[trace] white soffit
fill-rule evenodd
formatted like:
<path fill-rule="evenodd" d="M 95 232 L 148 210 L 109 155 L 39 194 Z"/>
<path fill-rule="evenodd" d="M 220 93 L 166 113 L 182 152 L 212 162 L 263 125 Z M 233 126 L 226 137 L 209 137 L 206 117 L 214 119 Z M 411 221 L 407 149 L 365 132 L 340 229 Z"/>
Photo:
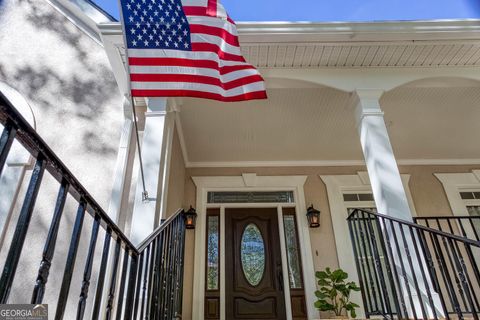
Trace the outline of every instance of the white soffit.
<path fill-rule="evenodd" d="M 415 21 L 393 22 L 354 23 L 271 22 L 251 23 L 237 23 L 243 53 L 248 61 L 258 67 L 268 68 L 361 67 L 424 67 L 447 66 L 480 66 L 480 20 L 448 20 L 444 21 Z M 121 28 L 119 23 L 100 24 L 101 31 L 104 38 L 110 37 L 115 44 L 124 64 L 125 62 L 124 49 L 121 34 Z"/>

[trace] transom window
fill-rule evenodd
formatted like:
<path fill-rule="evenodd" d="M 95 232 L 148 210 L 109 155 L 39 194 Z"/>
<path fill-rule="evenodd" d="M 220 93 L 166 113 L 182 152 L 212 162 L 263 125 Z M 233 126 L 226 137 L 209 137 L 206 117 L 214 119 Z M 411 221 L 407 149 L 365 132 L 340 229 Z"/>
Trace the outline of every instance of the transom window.
<path fill-rule="evenodd" d="M 222 191 L 220 192 L 208 192 L 207 197 L 207 202 L 210 203 L 294 203 L 294 196 L 293 191 L 277 191 L 255 192 L 244 192 L 240 191 L 238 192 Z"/>

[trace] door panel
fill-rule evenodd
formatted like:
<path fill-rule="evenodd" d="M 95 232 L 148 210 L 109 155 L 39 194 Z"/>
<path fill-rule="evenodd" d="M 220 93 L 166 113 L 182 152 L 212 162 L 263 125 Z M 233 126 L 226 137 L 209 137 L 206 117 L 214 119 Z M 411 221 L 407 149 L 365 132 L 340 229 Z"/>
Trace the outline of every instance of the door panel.
<path fill-rule="evenodd" d="M 244 319 L 286 319 L 285 311 L 280 244 L 278 231 L 277 208 L 255 208 L 253 209 L 226 209 L 225 216 L 225 239 L 226 313 L 227 320 Z M 256 272 L 251 276 L 247 280 L 248 272 Z M 244 262 L 242 265 L 242 247 L 244 256 Z M 258 233 L 262 236 L 260 241 Z M 242 237 L 244 241 L 242 246 Z"/>

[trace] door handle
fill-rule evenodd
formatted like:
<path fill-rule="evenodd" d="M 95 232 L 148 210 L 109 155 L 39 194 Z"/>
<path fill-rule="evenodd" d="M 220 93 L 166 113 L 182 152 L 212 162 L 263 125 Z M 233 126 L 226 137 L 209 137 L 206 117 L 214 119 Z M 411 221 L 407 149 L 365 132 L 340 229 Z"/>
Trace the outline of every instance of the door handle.
<path fill-rule="evenodd" d="M 282 291 L 284 290 L 283 285 L 284 285 L 283 282 L 283 273 L 281 268 L 279 269 L 277 269 L 277 278 L 279 285 L 280 290 Z"/>

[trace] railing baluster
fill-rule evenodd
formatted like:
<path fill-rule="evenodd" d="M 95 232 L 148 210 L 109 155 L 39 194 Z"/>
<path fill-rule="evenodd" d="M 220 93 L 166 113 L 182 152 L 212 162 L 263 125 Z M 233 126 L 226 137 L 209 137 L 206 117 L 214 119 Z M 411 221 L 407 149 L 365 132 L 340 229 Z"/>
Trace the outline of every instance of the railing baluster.
<path fill-rule="evenodd" d="M 177 266 L 178 260 L 177 262 L 178 254 L 179 238 L 180 234 L 178 232 L 178 219 L 174 219 L 172 228 L 173 232 L 173 246 L 171 262 L 171 279 L 174 279 L 170 283 L 170 304 L 168 316 L 169 319 L 174 319 L 176 310 L 175 302 L 176 298 L 176 293 L 178 289 L 176 285 L 178 265 Z"/>
<path fill-rule="evenodd" d="M 380 218 L 381 223 L 383 227 L 383 230 L 386 230 L 385 235 L 386 243 L 386 247 L 388 250 L 387 256 L 391 257 L 392 263 L 391 268 L 393 271 L 395 281 L 398 285 L 398 287 L 392 283 L 392 290 L 399 298 L 400 302 L 400 306 L 397 306 L 397 311 L 399 318 L 402 318 L 402 311 L 405 318 L 408 318 L 408 315 L 405 302 L 400 280 L 398 273 L 397 267 L 396 267 L 392 250 L 392 245 L 386 223 L 384 218 Z M 401 305 L 401 310 L 400 308 Z"/>
<path fill-rule="evenodd" d="M 31 304 L 41 304 L 43 300 L 46 284 L 48 280 L 49 272 L 54 254 L 61 218 L 68 193 L 69 184 L 64 179 L 60 186 L 60 187 L 52 220 L 46 242 L 44 248 L 35 286 L 32 295 Z"/>
<path fill-rule="evenodd" d="M 175 227 L 178 221 L 174 220 L 170 226 L 170 234 L 168 240 L 172 245 L 173 250 L 168 250 L 168 274 L 167 279 L 174 279 L 173 276 L 174 269 L 173 266 L 173 262 L 176 244 L 175 239 Z M 167 281 L 166 289 L 169 294 L 166 298 L 167 301 L 165 303 L 167 307 L 167 311 L 164 318 L 172 319 L 173 302 L 172 300 L 174 296 L 175 291 L 173 287 L 172 288 L 173 282 L 171 281 Z"/>
<path fill-rule="evenodd" d="M 68 253 L 61 287 L 56 309 L 55 320 L 59 320 L 63 319 L 64 314 L 68 297 L 69 291 L 77 254 L 85 213 L 86 208 L 86 204 L 83 199 L 80 202 L 77 212 L 76 220 L 75 221 Z"/>
<path fill-rule="evenodd" d="M 416 313 L 416 309 L 413 300 L 412 295 L 408 278 L 402 258 L 402 253 L 399 246 L 398 239 L 395 226 L 392 220 L 390 220 L 390 226 L 392 233 L 392 238 L 393 238 L 397 254 L 397 257 L 398 261 L 394 262 L 396 265 L 399 264 L 402 272 L 402 276 L 404 281 L 405 290 L 407 291 L 407 295 L 409 299 L 410 307 L 412 311 L 414 318 L 417 319 Z M 401 224 L 400 226 L 400 232 L 404 231 L 401 228 Z M 410 315 L 407 315 L 408 319 Z M 402 293 L 403 295 L 403 291 L 401 288 Z"/>
<path fill-rule="evenodd" d="M 159 299 L 164 297 L 160 297 L 160 293 L 162 270 L 162 264 L 164 259 L 163 248 L 163 237 L 165 236 L 165 232 L 162 232 L 160 236 L 157 238 L 156 247 L 156 256 L 154 268 L 154 277 L 151 301 L 150 318 L 152 320 L 158 320 L 158 316 L 157 312 L 159 309 Z"/>
<path fill-rule="evenodd" d="M 375 235 L 371 231 L 371 217 L 367 212 L 367 217 L 365 217 L 365 212 L 362 212 L 363 227 L 365 234 L 368 240 L 369 257 L 373 258 L 372 265 L 373 270 L 376 271 L 373 275 L 375 280 L 376 285 L 379 292 L 379 302 L 381 306 L 380 310 L 384 310 L 384 305 L 387 309 L 387 313 L 391 313 L 390 305 L 388 299 L 388 292 L 387 295 L 384 291 L 386 284 L 384 278 L 383 270 L 380 259 L 380 255 L 377 248 Z"/>
<path fill-rule="evenodd" d="M 185 239 L 185 233 L 186 229 L 185 224 L 183 220 L 183 212 L 181 215 L 177 217 L 179 221 L 181 233 L 181 243 L 180 258 L 180 262 L 179 264 L 180 268 L 179 272 L 180 276 L 178 287 L 182 289 L 178 290 L 177 306 L 177 310 L 176 311 L 180 317 L 181 318 L 183 302 L 183 289 L 184 267 L 184 261 Z"/>
<path fill-rule="evenodd" d="M 132 316 L 134 307 L 135 295 L 139 293 L 135 291 L 137 286 L 138 289 L 141 285 L 136 285 L 136 280 L 138 269 L 138 261 L 139 257 L 132 252 L 130 263 L 130 269 L 127 294 L 126 296 L 125 307 L 124 318 L 122 319 L 131 320 Z M 140 267 L 141 269 L 141 264 Z"/>
<path fill-rule="evenodd" d="M 361 251 L 364 246 L 361 246 L 360 235 L 359 236 L 360 230 L 360 224 L 358 214 L 352 222 L 355 226 L 355 232 L 356 242 L 358 245 L 359 256 L 356 258 L 359 262 L 361 266 L 361 274 L 363 274 L 364 282 L 366 284 L 367 292 L 366 294 L 367 300 L 366 299 L 367 304 L 368 314 L 372 314 L 374 308 L 373 304 L 371 300 L 374 295 L 373 289 L 371 286 L 372 282 L 369 281 L 368 277 L 368 273 L 365 266 L 365 253 Z"/>
<path fill-rule="evenodd" d="M 15 274 L 28 230 L 36 200 L 39 191 L 45 168 L 47 163 L 41 155 L 39 155 L 34 167 L 30 181 L 20 213 L 8 254 L 0 280 L 0 304 L 7 304 L 8 298 Z"/>
<path fill-rule="evenodd" d="M 141 289 L 142 285 L 143 263 L 143 262 L 146 257 L 145 258 L 145 253 L 142 252 L 139 257 L 139 263 L 137 275 L 136 285 L 135 292 L 135 296 L 133 314 L 133 319 L 137 319 L 138 310 L 140 298 Z"/>
<path fill-rule="evenodd" d="M 108 228 L 105 234 L 104 244 L 102 254 L 102 260 L 101 260 L 99 273 L 96 292 L 94 305 L 92 313 L 92 320 L 98 320 L 100 315 L 100 309 L 102 301 L 103 295 L 103 290 L 104 286 L 108 260 L 111 238 L 111 229 Z"/>
<path fill-rule="evenodd" d="M 463 318 L 461 311 L 461 307 L 456 294 L 454 285 L 450 276 L 450 272 L 449 272 L 447 263 L 445 259 L 441 245 L 436 235 L 431 235 L 437 254 L 438 252 L 439 265 L 441 268 L 444 279 L 445 284 L 447 285 L 448 291 L 449 296 L 455 312 L 458 316 L 460 320 Z"/>
<path fill-rule="evenodd" d="M 124 294 L 126 278 L 128 266 L 129 255 L 129 251 L 125 250 L 124 254 L 122 270 L 120 282 L 120 287 L 118 295 L 116 313 L 116 319 L 118 320 L 122 319 L 123 302 L 124 298 Z M 131 306 L 126 305 L 129 309 Z"/>
<path fill-rule="evenodd" d="M 464 261 L 463 255 L 461 254 L 461 250 L 457 242 L 453 241 L 455 249 L 458 254 L 459 261 L 461 268 L 460 270 L 469 283 L 471 283 L 471 280 L 470 280 L 468 271 Z M 471 293 L 473 297 L 473 299 L 477 307 L 480 309 L 480 305 L 475 293 L 472 288 L 469 287 L 469 291 L 468 293 L 470 296 L 470 289 L 472 289 Z M 450 220 L 447 220 L 450 233 L 454 234 L 452 225 Z M 476 310 L 474 306 L 472 310 Z"/>
<path fill-rule="evenodd" d="M 433 299 L 429 285 L 429 282 L 426 276 L 425 271 L 422 266 L 419 266 L 420 268 L 421 277 L 423 281 L 427 296 L 430 305 L 432 310 L 434 319 L 438 319 L 434 304 Z M 416 258 L 419 263 L 422 263 L 422 259 L 418 248 L 417 238 L 416 237 L 411 226 L 408 227 L 413 244 L 413 246 Z M 423 300 L 420 295 L 419 299 L 421 303 L 423 307 Z M 432 290 L 434 289 L 432 286 Z M 425 310 L 422 311 L 425 312 Z"/>
<path fill-rule="evenodd" d="M 375 218 L 377 230 L 380 237 L 380 241 L 379 242 L 382 249 L 384 259 L 385 263 L 385 267 L 387 272 L 387 276 L 389 281 L 389 286 L 386 286 L 382 289 L 385 290 L 385 295 L 388 303 L 387 307 L 389 315 L 393 320 L 394 312 L 390 305 L 390 297 L 388 293 L 388 287 L 390 287 L 391 291 L 393 295 L 393 301 L 395 305 L 396 310 L 400 309 L 397 296 L 395 287 L 394 285 L 390 262 L 386 248 L 384 239 L 385 233 L 388 233 L 388 231 L 382 229 L 380 223 L 381 218 Z M 374 234 L 374 230 L 371 230 L 371 233 Z"/>
<path fill-rule="evenodd" d="M 154 286 L 155 282 L 156 274 L 157 273 L 156 268 L 158 268 L 158 264 L 156 261 L 158 254 L 157 249 L 158 237 L 152 243 L 151 251 L 149 275 L 148 280 L 149 278 L 148 289 L 147 298 L 146 311 L 145 309 L 146 314 L 145 319 L 154 320 L 152 309 L 154 292 Z"/>
<path fill-rule="evenodd" d="M 120 239 L 117 239 L 115 247 L 112 269 L 110 283 L 108 298 L 107 302 L 105 318 L 106 320 L 110 320 L 112 318 L 113 308 L 113 304 L 115 296 L 116 285 L 119 260 L 121 246 L 121 242 Z"/>
<path fill-rule="evenodd" d="M 141 302 L 140 319 L 145 319 L 146 317 L 145 313 L 147 312 L 148 308 L 146 308 L 147 301 L 146 300 L 148 299 L 146 295 L 147 295 L 148 275 L 150 274 L 149 270 L 150 262 L 152 258 L 151 247 L 153 245 L 149 245 L 146 249 L 145 263 L 143 284 L 142 287 L 142 298 Z"/>
<path fill-rule="evenodd" d="M 363 290 L 361 290 L 362 299 L 364 302 L 366 309 L 366 313 L 367 317 L 370 310 L 367 304 L 367 298 L 365 293 L 365 289 L 366 287 L 363 279 L 364 273 L 360 267 L 359 258 L 358 260 L 359 254 L 357 250 L 356 231 L 357 230 L 354 231 L 355 227 L 354 224 L 353 219 L 348 219 L 348 223 L 350 235 L 352 242 L 352 248 L 353 246 L 355 264 L 359 274 L 359 284 L 362 289 L 363 287 Z"/>
<path fill-rule="evenodd" d="M 405 226 L 401 226 L 401 232 L 400 232 L 405 250 L 407 258 L 408 263 L 410 267 L 410 270 L 412 275 L 414 287 L 417 294 L 418 299 L 423 317 L 423 319 L 427 319 L 428 317 L 424 306 L 422 297 L 422 293 L 419 286 L 418 281 L 414 267 L 412 259 L 411 247 L 410 249 L 409 244 L 406 239 L 405 232 Z M 414 318 L 418 318 L 416 314 L 414 314 Z M 418 267 L 422 268 L 422 265 Z"/>
<path fill-rule="evenodd" d="M 456 244 L 451 239 L 447 239 L 449 244 L 452 252 L 454 262 L 457 269 L 458 275 L 462 288 L 467 300 L 470 307 L 467 312 L 472 313 L 475 320 L 478 320 L 478 316 L 475 311 L 475 306 L 472 295 L 471 295 L 469 286 L 467 282 L 468 278 L 468 274 L 464 273 L 464 267 L 461 260 L 463 260 L 460 252 L 456 250 Z M 464 307 L 467 307 L 466 303 Z"/>
<path fill-rule="evenodd" d="M 4 129 L 1 136 L 0 137 L 0 175 L 2 174 L 4 166 L 6 162 L 7 158 L 15 137 L 17 131 L 12 122 L 11 121 L 7 121 L 4 127 Z"/>
<path fill-rule="evenodd" d="M 170 292 L 168 291 L 167 284 L 166 280 L 168 276 L 168 268 L 169 250 L 168 250 L 170 243 L 167 244 L 169 241 L 172 223 L 164 230 L 160 238 L 161 246 L 161 253 L 162 257 L 160 265 L 160 271 L 159 292 L 164 292 L 164 294 L 160 295 L 158 317 L 157 319 L 165 319 L 167 310 L 167 302 Z"/>
<path fill-rule="evenodd" d="M 96 216 L 93 223 L 91 236 L 85 266 L 80 296 L 77 311 L 77 320 L 83 319 L 84 314 L 89 291 L 90 281 L 96 245 L 99 230 L 100 222 L 100 217 Z"/>
<path fill-rule="evenodd" d="M 430 251 L 431 250 L 428 246 L 424 231 L 417 229 L 416 230 L 419 238 L 421 242 L 421 248 L 424 256 L 427 262 L 427 265 L 429 269 L 429 273 L 432 284 L 432 290 L 441 294 L 438 294 L 442 307 L 444 313 L 447 314 L 447 310 L 445 300 L 441 291 L 441 287 L 437 275 L 437 271 L 436 271 L 432 255 Z M 434 307 L 433 303 L 431 307 Z M 434 250 L 435 252 L 435 247 Z M 436 312 L 435 315 L 436 317 Z"/>

